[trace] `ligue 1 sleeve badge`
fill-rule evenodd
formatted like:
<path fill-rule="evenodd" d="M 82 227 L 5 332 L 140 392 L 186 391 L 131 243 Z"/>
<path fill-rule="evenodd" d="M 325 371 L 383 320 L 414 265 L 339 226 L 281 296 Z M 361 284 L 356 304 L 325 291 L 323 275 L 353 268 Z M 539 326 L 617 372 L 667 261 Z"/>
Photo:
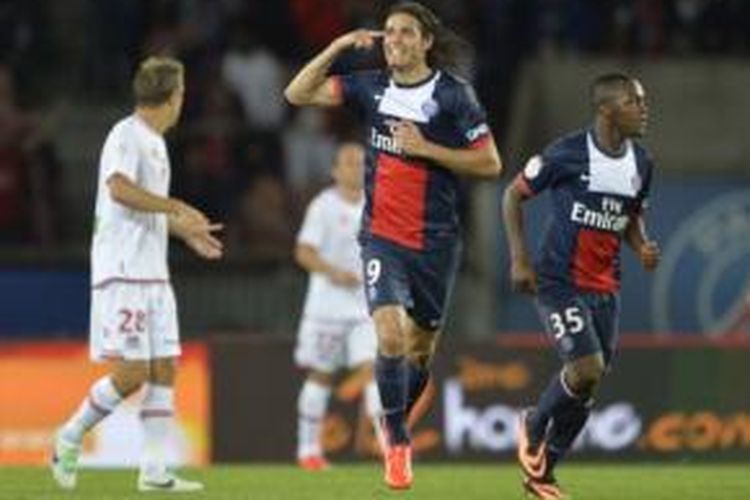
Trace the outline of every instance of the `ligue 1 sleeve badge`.
<path fill-rule="evenodd" d="M 656 271 L 652 304 L 654 327 L 658 332 L 701 332 L 709 334 L 720 334 L 726 330 L 737 308 L 742 305 L 750 279 L 750 190 L 741 190 L 720 196 L 696 210 L 683 220 L 667 243 L 660 266 Z"/>

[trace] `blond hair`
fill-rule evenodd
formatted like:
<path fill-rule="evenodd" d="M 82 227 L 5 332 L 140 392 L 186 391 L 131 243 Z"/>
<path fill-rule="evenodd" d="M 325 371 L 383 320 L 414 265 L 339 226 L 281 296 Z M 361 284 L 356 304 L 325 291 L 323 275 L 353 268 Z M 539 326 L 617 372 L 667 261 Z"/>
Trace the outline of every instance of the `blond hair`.
<path fill-rule="evenodd" d="M 181 84 L 183 80 L 184 70 L 183 64 L 174 58 L 166 57 L 149 57 L 140 64 L 132 83 L 136 106 L 158 106 L 167 102 L 174 92 Z"/>

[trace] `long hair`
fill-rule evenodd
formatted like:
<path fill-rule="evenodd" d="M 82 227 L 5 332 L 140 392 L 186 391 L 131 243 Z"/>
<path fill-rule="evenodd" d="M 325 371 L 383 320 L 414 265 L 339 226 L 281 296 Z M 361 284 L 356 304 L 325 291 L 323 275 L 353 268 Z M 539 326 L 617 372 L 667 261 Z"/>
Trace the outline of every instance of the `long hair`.
<path fill-rule="evenodd" d="M 433 43 L 427 54 L 427 64 L 431 67 L 454 72 L 466 76 L 472 63 L 473 50 L 469 43 L 450 29 L 443 25 L 439 18 L 430 9 L 419 3 L 411 1 L 404 1 L 393 5 L 387 10 L 386 19 L 392 15 L 401 13 L 412 16 L 419 22 L 423 35 L 432 37 Z"/>

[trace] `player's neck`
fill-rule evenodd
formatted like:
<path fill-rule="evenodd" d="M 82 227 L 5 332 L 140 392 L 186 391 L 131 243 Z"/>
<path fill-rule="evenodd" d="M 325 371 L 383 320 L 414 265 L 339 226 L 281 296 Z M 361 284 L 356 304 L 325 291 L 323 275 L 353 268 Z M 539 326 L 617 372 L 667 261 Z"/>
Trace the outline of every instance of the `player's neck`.
<path fill-rule="evenodd" d="M 603 152 L 612 156 L 617 156 L 623 153 L 626 139 L 617 128 L 606 122 L 600 119 L 596 119 L 593 129 L 595 142 L 598 148 Z"/>
<path fill-rule="evenodd" d="M 407 68 L 391 68 L 391 76 L 394 82 L 400 85 L 413 85 L 426 81 L 432 74 L 434 70 L 424 63 Z"/>
<path fill-rule="evenodd" d="M 156 133 L 163 136 L 169 126 L 166 115 L 158 109 L 145 107 L 137 107 L 135 113 L 144 123 Z"/>

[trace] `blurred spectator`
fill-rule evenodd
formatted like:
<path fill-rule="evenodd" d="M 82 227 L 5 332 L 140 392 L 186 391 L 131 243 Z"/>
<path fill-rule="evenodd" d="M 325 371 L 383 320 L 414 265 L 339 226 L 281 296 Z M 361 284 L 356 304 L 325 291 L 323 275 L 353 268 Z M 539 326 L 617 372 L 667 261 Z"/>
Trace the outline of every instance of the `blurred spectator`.
<path fill-rule="evenodd" d="M 322 49 L 335 38 L 352 28 L 346 24 L 346 19 L 339 0 L 289 0 L 292 15 L 296 23 L 296 28 L 300 34 L 305 45 L 312 53 Z"/>
<path fill-rule="evenodd" d="M 9 67 L 1 66 L 0 71 L 0 242 L 49 244 L 55 240 L 58 227 L 54 218 L 60 214 L 57 193 L 59 166 L 44 123 L 36 116 L 25 112 L 17 105 L 13 76 Z"/>
<path fill-rule="evenodd" d="M 182 170 L 175 180 L 175 192 L 188 201 L 195 204 L 205 211 L 212 219 L 223 220 L 228 216 L 232 199 L 233 190 L 243 173 L 238 170 L 237 150 L 242 128 L 242 118 L 237 106 L 237 100 L 219 78 L 206 83 L 201 100 L 184 128 L 182 151 L 178 156 L 184 163 Z"/>
<path fill-rule="evenodd" d="M 222 75 L 227 84 L 240 99 L 247 124 L 253 132 L 278 132 L 283 126 L 286 110 L 286 106 L 283 96 L 283 88 L 285 84 L 285 73 L 277 57 L 261 43 L 253 38 L 247 30 L 237 29 L 233 35 L 231 43 L 222 63 Z"/>
<path fill-rule="evenodd" d="M 235 214 L 227 230 L 227 251 L 229 256 L 249 258 L 256 260 L 281 262 L 290 260 L 294 238 L 294 227 L 296 222 L 291 215 L 286 192 L 279 178 L 269 175 L 263 175 L 255 178 L 241 196 L 237 205 Z"/>
<path fill-rule="evenodd" d="M 142 21 L 137 3 L 130 0 L 87 0 L 87 24 L 90 28 L 90 41 L 85 46 L 86 56 L 84 60 L 84 83 L 87 93 L 110 98 L 124 98 L 129 95 L 129 86 L 132 61 L 138 57 L 137 46 Z"/>
<path fill-rule="evenodd" d="M 44 81 L 47 74 L 54 64 L 57 45 L 52 35 L 54 31 L 50 25 L 49 12 L 49 5 L 41 0 L 5 0 L 0 2 L 0 62 L 11 68 L 20 87 L 32 94 L 48 92 L 49 88 Z"/>
<path fill-rule="evenodd" d="M 17 85 L 4 93 L 0 122 L 0 223 L 3 241 L 53 241 L 60 234 L 54 219 L 58 168 L 52 144 L 39 120 L 21 110 L 27 99 L 34 104 L 66 87 L 55 84 L 83 82 L 81 100 L 100 96 L 118 107 L 124 103 L 125 83 L 135 61 L 144 54 L 172 53 L 186 62 L 188 83 L 184 119 L 176 162 L 184 161 L 185 175 L 175 175 L 176 189 L 222 220 L 246 193 L 241 186 L 271 176 L 289 196 L 293 215 L 327 179 L 334 146 L 333 135 L 351 137 L 351 120 L 335 126 L 339 115 L 309 109 L 291 116 L 281 94 L 289 67 L 297 66 L 298 59 L 320 49 L 339 34 L 360 26 L 379 29 L 383 11 L 393 0 L 376 4 L 367 0 L 287 0 L 264 2 L 257 0 L 80 0 L 68 3 L 11 0 L 0 2 L 0 62 L 12 69 Z M 503 0 L 429 0 L 429 4 L 471 41 L 477 56 L 472 76 L 495 129 L 502 137 L 520 63 L 537 54 L 606 54 L 654 57 L 709 54 L 746 55 L 750 49 L 750 2 L 740 0 Z M 366 67 L 379 57 L 376 52 L 352 51 L 336 61 L 335 71 Z M 51 85 L 45 75 L 57 64 L 75 76 L 60 73 Z M 83 28 L 70 21 L 85 20 Z"/>
<path fill-rule="evenodd" d="M 295 206 L 306 205 L 312 195 L 330 182 L 330 165 L 332 164 L 336 147 L 336 141 L 326 130 L 325 124 L 326 112 L 318 108 L 308 107 L 299 109 L 294 118 L 292 123 L 283 134 L 283 149 L 285 153 L 284 164 L 284 176 L 288 186 L 293 193 Z"/>

